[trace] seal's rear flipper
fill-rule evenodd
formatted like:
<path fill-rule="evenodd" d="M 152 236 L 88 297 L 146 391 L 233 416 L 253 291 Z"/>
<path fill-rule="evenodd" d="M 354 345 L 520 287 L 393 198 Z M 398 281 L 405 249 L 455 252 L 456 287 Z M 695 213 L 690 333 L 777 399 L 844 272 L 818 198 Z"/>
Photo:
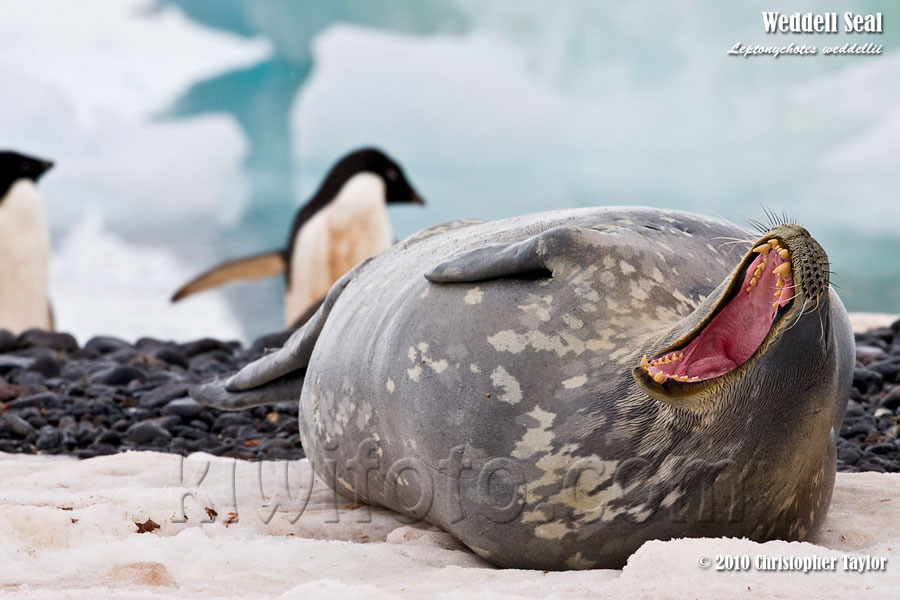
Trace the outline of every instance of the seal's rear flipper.
<path fill-rule="evenodd" d="M 586 244 L 592 243 L 591 237 L 599 234 L 595 230 L 573 226 L 559 226 L 543 232 L 525 240 L 513 243 L 493 245 L 461 253 L 455 257 L 438 265 L 425 274 L 426 279 L 435 283 L 454 283 L 482 281 L 492 279 L 538 274 L 548 277 L 553 275 L 554 269 L 566 255 Z"/>
<path fill-rule="evenodd" d="M 282 348 L 251 363 L 227 379 L 219 379 L 193 387 L 189 392 L 198 402 L 225 410 L 240 410 L 249 407 L 299 399 L 306 370 L 315 344 L 336 301 L 360 267 L 366 264 L 367 260 L 346 274 L 333 285 L 319 308 L 307 322 L 290 337 Z"/>
<path fill-rule="evenodd" d="M 235 281 L 246 280 L 256 280 L 277 275 L 283 272 L 286 267 L 286 261 L 282 251 L 277 250 L 247 257 L 231 260 L 215 266 L 196 277 L 184 285 L 172 296 L 171 301 L 176 302 L 188 296 Z"/>

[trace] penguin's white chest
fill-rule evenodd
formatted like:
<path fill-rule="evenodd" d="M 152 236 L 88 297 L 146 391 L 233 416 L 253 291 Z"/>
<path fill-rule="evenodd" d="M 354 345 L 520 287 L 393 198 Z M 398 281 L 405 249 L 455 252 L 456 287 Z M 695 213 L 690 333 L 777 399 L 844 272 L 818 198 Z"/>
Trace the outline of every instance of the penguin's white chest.
<path fill-rule="evenodd" d="M 16 182 L 0 202 L 0 328 L 9 329 L 16 333 L 35 327 L 51 329 L 51 322 L 48 301 L 47 274 L 50 249 L 48 229 L 44 204 L 33 183 L 24 179 Z"/>
<path fill-rule="evenodd" d="M 389 248 L 393 242 L 393 234 L 386 208 L 384 182 L 378 177 L 366 172 L 353 177 L 345 184 L 336 198 L 314 216 L 297 232 L 290 264 L 291 282 L 285 298 L 285 323 L 291 325 L 311 306 L 323 297 L 336 280 L 360 262 Z"/>

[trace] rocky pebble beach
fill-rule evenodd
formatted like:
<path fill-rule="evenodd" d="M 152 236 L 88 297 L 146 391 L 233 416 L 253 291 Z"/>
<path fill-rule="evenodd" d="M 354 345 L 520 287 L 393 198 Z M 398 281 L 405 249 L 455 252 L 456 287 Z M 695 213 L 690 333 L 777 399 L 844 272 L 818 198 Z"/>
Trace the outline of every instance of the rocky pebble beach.
<path fill-rule="evenodd" d="M 889 472 L 900 472 L 900 319 L 890 326 L 856 334 L 856 362 L 851 390 L 838 442 L 838 470 L 846 472 L 868 471 Z"/>
<path fill-rule="evenodd" d="M 0 329 L 0 452 L 66 454 L 84 458 L 130 450 L 153 450 L 186 454 L 196 451 L 243 459 L 296 459 L 304 457 L 298 433 L 296 401 L 228 413 L 200 405 L 187 395 L 190 386 L 218 375 L 229 374 L 284 342 L 289 331 L 262 337 L 249 346 L 207 338 L 180 344 L 143 337 L 133 344 L 113 337 L 97 337 L 80 346 L 72 335 L 32 330 L 17 336 Z M 900 319 L 891 326 L 856 334 L 857 356 L 852 387 L 838 445 L 838 470 L 846 472 L 868 471 L 900 472 Z"/>
<path fill-rule="evenodd" d="M 180 344 L 143 337 L 133 344 L 113 337 L 95 337 L 82 346 L 69 334 L 30 330 L 17 336 L 0 329 L 0 451 L 14 453 L 64 454 L 85 458 L 131 450 L 153 450 L 186 454 L 197 451 L 243 459 L 295 459 L 304 457 L 298 431 L 296 401 L 232 412 L 208 408 L 188 397 L 189 386 L 218 375 L 229 374 L 273 348 L 279 348 L 290 332 L 267 335 L 245 349 L 240 343 L 203 339 Z"/>

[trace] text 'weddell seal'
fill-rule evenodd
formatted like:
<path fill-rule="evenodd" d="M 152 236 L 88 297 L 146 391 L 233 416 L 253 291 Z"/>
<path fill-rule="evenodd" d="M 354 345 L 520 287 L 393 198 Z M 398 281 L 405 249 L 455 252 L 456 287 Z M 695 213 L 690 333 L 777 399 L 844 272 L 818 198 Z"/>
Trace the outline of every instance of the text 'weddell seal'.
<path fill-rule="evenodd" d="M 316 314 L 281 347 L 229 377 L 198 386 L 190 392 L 201 402 L 228 410 L 288 400 L 298 401 L 301 443 L 318 475 L 337 493 L 442 527 L 486 560 L 503 567 L 543 569 L 618 568 L 647 540 L 698 537 L 805 540 L 820 527 L 830 503 L 836 468 L 836 440 L 851 386 L 855 349 L 847 312 L 830 285 L 829 259 L 806 228 L 774 217 L 751 232 L 725 221 L 679 211 L 632 207 L 603 207 L 548 212 L 491 222 L 456 221 L 421 231 L 357 266 L 334 285 Z"/>
<path fill-rule="evenodd" d="M 859 14 L 851 12 L 799 13 L 788 14 L 772 11 L 762 11 L 763 32 L 767 34 L 810 34 L 858 36 L 879 35 L 884 33 L 884 18 L 882 13 Z M 834 40 L 825 41 L 821 46 L 803 43 L 773 44 L 746 44 L 738 41 L 728 50 L 727 54 L 747 58 L 754 56 L 767 56 L 775 59 L 786 56 L 881 56 L 884 50 L 883 45 L 864 39 L 838 43 Z"/>

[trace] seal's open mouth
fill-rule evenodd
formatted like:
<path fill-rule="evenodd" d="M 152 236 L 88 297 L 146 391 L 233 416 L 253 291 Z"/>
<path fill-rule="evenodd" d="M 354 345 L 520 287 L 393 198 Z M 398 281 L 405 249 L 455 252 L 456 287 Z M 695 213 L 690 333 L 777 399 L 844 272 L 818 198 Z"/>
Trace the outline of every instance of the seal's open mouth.
<path fill-rule="evenodd" d="M 789 252 L 784 243 L 774 237 L 755 247 L 710 317 L 684 342 L 678 346 L 652 358 L 643 357 L 641 366 L 658 385 L 667 382 L 697 382 L 721 376 L 734 370 L 750 358 L 763 342 L 775 323 L 781 318 L 793 301 L 795 291 Z"/>

